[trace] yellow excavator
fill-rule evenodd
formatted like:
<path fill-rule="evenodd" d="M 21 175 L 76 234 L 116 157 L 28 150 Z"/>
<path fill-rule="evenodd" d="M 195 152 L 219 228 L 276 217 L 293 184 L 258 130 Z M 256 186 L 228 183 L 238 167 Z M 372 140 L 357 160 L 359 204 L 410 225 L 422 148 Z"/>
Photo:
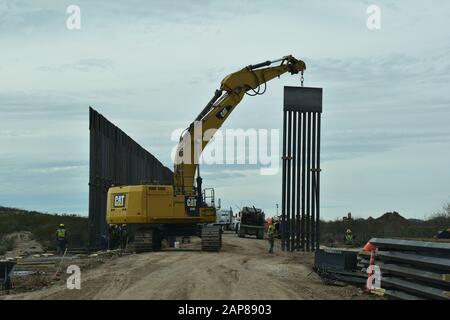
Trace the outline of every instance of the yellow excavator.
<path fill-rule="evenodd" d="M 246 94 L 252 96 L 264 94 L 267 87 L 267 82 L 286 73 L 303 75 L 306 66 L 304 62 L 289 55 L 277 60 L 250 65 L 225 77 L 222 82 L 219 90 L 215 92 L 214 96 L 193 122 L 182 134 L 176 150 L 173 185 L 149 185 L 115 186 L 108 189 L 106 221 L 110 224 L 117 224 L 136 225 L 134 244 L 136 252 L 146 252 L 160 250 L 162 239 L 175 236 L 201 236 L 202 251 L 220 251 L 222 243 L 220 227 L 212 226 L 216 219 L 216 209 L 214 203 L 214 189 L 202 190 L 202 181 L 198 164 L 201 153 L 211 139 L 215 129 L 219 129 Z M 209 139 L 203 138 L 208 131 Z"/>

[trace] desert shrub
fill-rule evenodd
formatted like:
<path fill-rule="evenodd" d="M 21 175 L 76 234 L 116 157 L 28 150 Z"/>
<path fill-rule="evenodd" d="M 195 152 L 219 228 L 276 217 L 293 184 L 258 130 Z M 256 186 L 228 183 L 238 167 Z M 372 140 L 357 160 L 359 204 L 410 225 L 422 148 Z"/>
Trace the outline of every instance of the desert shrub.
<path fill-rule="evenodd" d="M 446 204 L 441 211 L 436 213 L 426 220 L 410 219 L 406 219 L 396 212 L 389 212 L 376 219 L 372 218 L 364 219 L 338 219 L 334 221 L 320 221 L 321 237 L 321 242 L 325 245 L 336 246 L 342 244 L 346 229 L 351 229 L 356 238 L 355 245 L 363 245 L 372 238 L 376 237 L 383 238 L 433 238 L 440 231 L 450 228 L 450 204 Z"/>
<path fill-rule="evenodd" d="M 0 255 L 4 255 L 7 251 L 9 251 L 13 250 L 14 246 L 14 240 L 9 238 L 7 238 L 3 235 L 0 235 Z"/>
<path fill-rule="evenodd" d="M 70 246 L 85 246 L 88 242 L 88 218 L 75 215 L 63 215 L 40 213 L 33 211 L 26 211 L 18 209 L 0 207 L 0 234 L 6 234 L 21 231 L 30 231 L 33 235 L 35 239 L 49 249 L 53 249 L 55 245 L 55 233 L 58 226 L 61 223 L 65 224 L 68 234 L 68 241 Z"/>

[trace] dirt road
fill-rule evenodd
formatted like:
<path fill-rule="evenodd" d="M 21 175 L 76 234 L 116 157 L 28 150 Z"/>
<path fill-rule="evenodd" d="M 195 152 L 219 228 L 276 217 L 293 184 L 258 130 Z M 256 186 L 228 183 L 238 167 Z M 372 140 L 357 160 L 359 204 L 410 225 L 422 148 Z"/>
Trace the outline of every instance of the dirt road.
<path fill-rule="evenodd" d="M 96 268 L 82 272 L 81 290 L 68 290 L 63 283 L 39 291 L 7 296 L 7 299 L 257 299 L 266 300 L 289 299 L 368 299 L 357 288 L 326 286 L 312 270 L 313 255 L 302 253 L 286 254 L 277 249 L 274 255 L 267 254 L 267 241 L 252 239 L 240 239 L 234 233 L 224 234 L 223 249 L 220 253 L 208 253 L 199 251 L 199 241 L 193 242 L 188 249 L 145 254 L 122 256 Z"/>

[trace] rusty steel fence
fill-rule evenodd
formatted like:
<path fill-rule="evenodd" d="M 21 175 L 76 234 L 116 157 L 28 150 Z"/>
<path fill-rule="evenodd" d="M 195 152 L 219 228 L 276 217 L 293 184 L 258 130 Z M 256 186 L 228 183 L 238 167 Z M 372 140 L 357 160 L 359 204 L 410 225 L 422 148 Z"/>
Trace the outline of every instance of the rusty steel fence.
<path fill-rule="evenodd" d="M 282 251 L 313 251 L 319 248 L 320 238 L 320 155 L 322 96 L 322 88 L 284 87 L 283 145 L 282 191 L 281 241 Z"/>
<path fill-rule="evenodd" d="M 166 184 L 171 185 L 173 182 L 173 172 L 116 126 L 92 108 L 89 108 L 90 152 L 89 183 L 89 243 L 91 247 L 100 247 L 102 236 L 107 236 L 106 207 L 108 188 L 113 185 L 119 186 L 124 185 L 155 184 Z"/>

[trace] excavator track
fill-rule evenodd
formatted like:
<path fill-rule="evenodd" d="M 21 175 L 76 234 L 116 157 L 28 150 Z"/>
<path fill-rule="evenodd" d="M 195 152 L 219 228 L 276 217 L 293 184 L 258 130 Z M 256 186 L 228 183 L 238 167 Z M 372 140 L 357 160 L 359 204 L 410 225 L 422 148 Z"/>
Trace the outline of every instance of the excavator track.
<path fill-rule="evenodd" d="M 222 234 L 220 228 L 220 226 L 204 226 L 201 231 L 201 239 L 202 251 L 216 252 L 220 251 L 220 250 L 222 246 Z"/>
<path fill-rule="evenodd" d="M 160 240 L 158 236 L 158 232 L 156 230 L 152 229 L 149 229 L 145 230 L 139 230 L 136 232 L 134 244 L 136 254 L 137 253 L 151 252 L 160 250 Z"/>

